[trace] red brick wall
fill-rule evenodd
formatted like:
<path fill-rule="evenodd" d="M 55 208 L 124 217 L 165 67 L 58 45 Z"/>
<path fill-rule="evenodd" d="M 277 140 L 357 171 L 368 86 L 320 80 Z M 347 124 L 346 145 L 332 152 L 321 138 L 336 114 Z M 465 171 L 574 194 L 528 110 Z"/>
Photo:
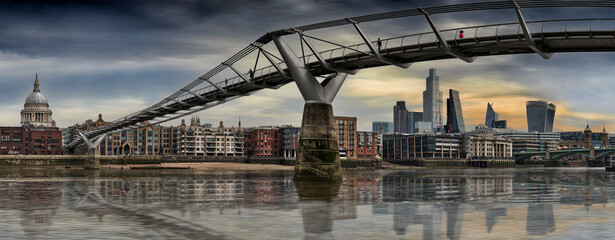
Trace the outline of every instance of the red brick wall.
<path fill-rule="evenodd" d="M 278 128 L 257 129 L 249 130 L 244 132 L 245 138 L 244 140 L 246 144 L 247 150 L 249 156 L 264 157 L 278 157 L 280 151 L 282 146 L 282 142 L 280 134 Z"/>
<path fill-rule="evenodd" d="M 0 155 L 15 154 L 22 154 L 22 155 L 26 154 L 26 148 L 25 143 L 26 141 L 25 136 L 25 132 L 23 127 L 0 127 Z"/>
<path fill-rule="evenodd" d="M 33 155 L 62 155 L 62 134 L 60 130 L 56 128 L 32 128 L 27 130 L 27 150 L 26 154 Z"/>

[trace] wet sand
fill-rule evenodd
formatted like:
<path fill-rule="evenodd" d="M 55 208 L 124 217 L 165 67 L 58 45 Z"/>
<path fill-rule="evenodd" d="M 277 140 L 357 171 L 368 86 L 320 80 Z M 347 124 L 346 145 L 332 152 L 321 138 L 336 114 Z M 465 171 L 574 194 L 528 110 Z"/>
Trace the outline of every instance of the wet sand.
<path fill-rule="evenodd" d="M 171 168 L 189 168 L 192 170 L 208 170 L 212 171 L 225 170 L 287 170 L 293 170 L 295 166 L 287 166 L 271 164 L 257 164 L 235 163 L 164 163 L 160 164 L 139 164 L 117 165 L 103 165 L 102 168 L 113 169 L 130 169 L 130 167 L 141 167 L 148 168 L 146 167 Z"/>

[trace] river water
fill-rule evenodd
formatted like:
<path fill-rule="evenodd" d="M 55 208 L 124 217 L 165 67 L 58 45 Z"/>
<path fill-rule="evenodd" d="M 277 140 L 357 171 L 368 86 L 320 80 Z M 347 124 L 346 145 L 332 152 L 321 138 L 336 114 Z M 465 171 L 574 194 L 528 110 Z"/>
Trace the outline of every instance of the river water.
<path fill-rule="evenodd" d="M 74 169 L 31 169 L 1 168 L 0 173 L 0 239 L 582 239 L 615 239 L 615 173 L 605 172 L 603 168 L 523 169 L 409 170 L 345 171 L 343 181 L 338 184 L 328 184 L 293 181 L 292 171 L 254 172 L 202 172 L 190 170 L 112 170 L 90 171 Z"/>

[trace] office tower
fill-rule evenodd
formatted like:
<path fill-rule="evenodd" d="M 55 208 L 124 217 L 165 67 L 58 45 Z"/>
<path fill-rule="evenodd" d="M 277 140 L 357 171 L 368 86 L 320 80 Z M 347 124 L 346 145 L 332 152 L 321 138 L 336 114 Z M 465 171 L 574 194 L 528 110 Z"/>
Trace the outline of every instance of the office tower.
<path fill-rule="evenodd" d="M 549 105 L 547 109 L 547 120 L 546 131 L 549 132 L 553 132 L 554 122 L 555 113 L 556 107 L 553 103 L 549 103 Z"/>
<path fill-rule="evenodd" d="M 385 121 L 373 121 L 372 124 L 372 132 L 381 133 L 393 133 L 394 129 L 394 124 L 393 122 Z"/>
<path fill-rule="evenodd" d="M 498 114 L 493 110 L 492 105 L 493 104 L 488 103 L 487 108 L 486 116 L 485 121 L 485 125 L 489 128 L 494 128 L 495 126 L 495 122 L 498 121 Z"/>
<path fill-rule="evenodd" d="M 545 101 L 526 101 L 526 108 L 528 129 L 529 132 L 553 132 L 553 126 L 556 107 L 553 103 L 548 103 Z"/>
<path fill-rule="evenodd" d="M 405 101 L 397 101 L 396 105 L 393 107 L 394 117 L 394 132 L 397 133 L 408 133 L 408 112 L 405 105 Z"/>
<path fill-rule="evenodd" d="M 432 122 L 432 131 L 442 128 L 442 93 L 439 89 L 439 78 L 436 74 L 436 69 L 429 69 L 429 77 L 426 78 L 426 89 L 423 93 L 423 122 Z"/>
<path fill-rule="evenodd" d="M 458 91 L 449 88 L 449 97 L 447 100 L 447 123 L 449 130 L 449 132 L 453 133 L 457 133 L 464 132 L 465 128 L 460 100 Z"/>
<path fill-rule="evenodd" d="M 494 128 L 505 129 L 507 128 L 507 120 L 497 120 L 499 121 L 495 121 Z"/>
<path fill-rule="evenodd" d="M 423 112 L 408 112 L 408 133 L 414 133 L 418 132 L 414 129 L 416 129 L 417 122 L 419 122 L 423 121 L 423 116 L 424 116 Z"/>

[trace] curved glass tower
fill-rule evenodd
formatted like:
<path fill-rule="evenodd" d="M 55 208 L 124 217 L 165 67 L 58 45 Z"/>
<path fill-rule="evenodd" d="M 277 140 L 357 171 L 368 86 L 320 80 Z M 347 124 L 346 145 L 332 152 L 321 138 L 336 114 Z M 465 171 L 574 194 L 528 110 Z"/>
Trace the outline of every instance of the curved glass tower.
<path fill-rule="evenodd" d="M 554 119 L 556 107 L 553 103 L 548 103 L 545 101 L 527 101 L 526 104 L 527 121 L 528 127 L 528 132 L 553 132 Z"/>

